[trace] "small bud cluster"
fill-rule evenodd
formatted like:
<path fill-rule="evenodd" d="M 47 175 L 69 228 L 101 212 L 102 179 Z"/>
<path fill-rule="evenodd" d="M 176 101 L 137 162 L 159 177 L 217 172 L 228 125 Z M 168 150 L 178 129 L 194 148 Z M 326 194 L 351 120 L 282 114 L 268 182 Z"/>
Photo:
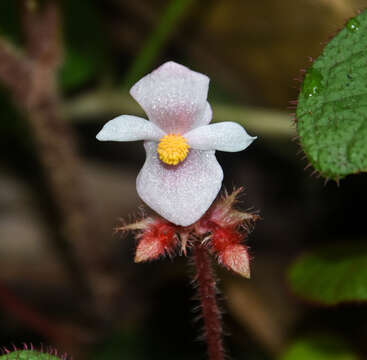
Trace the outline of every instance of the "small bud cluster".
<path fill-rule="evenodd" d="M 241 187 L 230 194 L 226 194 L 220 199 L 215 202 L 202 218 L 192 225 L 188 227 L 183 227 L 177 226 L 159 217 L 146 217 L 141 220 L 131 224 L 122 226 L 116 229 L 118 231 L 136 231 L 138 243 L 136 249 L 135 262 L 141 262 L 154 260 L 162 256 L 166 255 L 173 256 L 179 248 L 185 256 L 193 243 L 199 241 L 207 246 L 208 250 L 217 257 L 219 263 L 229 269 L 247 278 L 250 278 L 250 258 L 248 252 L 248 248 L 244 242 L 254 223 L 259 219 L 258 215 L 247 212 L 243 212 L 235 208 L 239 194 L 243 191 Z"/>

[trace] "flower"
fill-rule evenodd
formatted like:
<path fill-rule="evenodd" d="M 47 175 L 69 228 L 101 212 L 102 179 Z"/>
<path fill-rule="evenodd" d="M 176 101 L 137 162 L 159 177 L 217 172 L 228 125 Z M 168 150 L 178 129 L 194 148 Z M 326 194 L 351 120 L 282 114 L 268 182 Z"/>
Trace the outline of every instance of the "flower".
<path fill-rule="evenodd" d="M 248 147 L 255 138 L 248 135 L 241 125 L 231 122 L 225 122 L 208 125 L 212 117 L 211 107 L 207 101 L 209 78 L 205 75 L 193 71 L 182 65 L 172 62 L 167 62 L 140 80 L 131 88 L 130 93 L 145 111 L 150 121 L 135 116 L 121 115 L 106 123 L 96 138 L 102 141 L 130 141 L 143 140 L 146 152 L 146 160 L 137 178 L 137 191 L 142 200 L 165 219 L 177 225 L 188 226 L 196 222 L 209 208 L 220 190 L 224 174 L 215 156 L 215 150 L 232 152 L 241 151 Z"/>
<path fill-rule="evenodd" d="M 160 218 L 156 218 L 151 220 L 145 227 L 145 231 L 142 231 L 137 238 L 139 240 L 135 256 L 135 262 L 141 262 L 155 259 L 166 254 L 171 255 L 178 243 L 178 236 L 176 228 L 173 224 L 167 222 Z"/>
<path fill-rule="evenodd" d="M 249 248 L 245 243 L 256 222 L 261 218 L 255 212 L 247 212 L 239 210 L 236 205 L 244 188 L 238 188 L 230 194 L 226 193 L 212 204 L 208 211 L 192 226 L 187 227 L 177 226 L 157 215 L 147 216 L 142 212 L 140 219 L 130 224 L 123 223 L 115 230 L 121 233 L 134 232 L 137 243 L 135 258 L 137 263 L 155 260 L 167 256 L 172 257 L 178 253 L 186 255 L 191 249 L 199 244 L 215 257 L 220 265 L 246 278 L 250 278 L 250 261 Z"/>

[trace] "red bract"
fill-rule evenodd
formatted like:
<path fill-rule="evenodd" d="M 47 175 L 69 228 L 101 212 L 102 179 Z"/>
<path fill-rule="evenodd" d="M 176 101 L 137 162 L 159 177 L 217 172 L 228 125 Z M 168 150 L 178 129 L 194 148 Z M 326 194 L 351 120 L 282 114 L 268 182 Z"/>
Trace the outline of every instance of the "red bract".
<path fill-rule="evenodd" d="M 208 213 L 210 221 L 221 227 L 236 226 L 243 222 L 244 220 L 241 215 L 246 214 L 236 210 L 233 206 L 237 203 L 239 194 L 243 191 L 243 188 L 238 188 L 230 194 L 226 192 L 224 196 L 219 200 L 215 202 Z"/>
<path fill-rule="evenodd" d="M 249 279 L 250 275 L 249 256 L 247 250 L 247 248 L 240 243 L 244 240 L 246 234 L 240 232 L 234 228 L 230 227 L 222 228 L 219 227 L 213 231 L 211 240 L 212 248 L 217 255 L 219 262 L 227 268 Z"/>
<path fill-rule="evenodd" d="M 221 253 L 230 245 L 236 244 L 240 243 L 243 237 L 243 235 L 231 227 L 223 228 L 219 227 L 213 231 L 212 234 L 211 240 L 213 248 L 216 252 Z"/>
<path fill-rule="evenodd" d="M 116 231 L 121 232 L 133 231 L 138 233 L 136 236 L 138 243 L 135 256 L 135 262 L 143 262 L 157 259 L 157 258 L 166 254 L 171 255 L 173 254 L 178 244 L 178 232 L 176 226 L 159 217 L 146 217 L 141 220 L 133 223 L 116 228 Z"/>
<path fill-rule="evenodd" d="M 245 277 L 246 278 L 250 278 L 250 258 L 247 249 L 247 247 L 241 244 L 233 244 L 226 247 L 218 256 L 219 262 L 223 264 L 227 268 Z"/>
<path fill-rule="evenodd" d="M 156 259 L 166 254 L 172 255 L 180 243 L 181 252 L 185 255 L 192 244 L 199 242 L 209 244 L 208 248 L 216 255 L 220 264 L 233 271 L 247 278 L 250 277 L 249 257 L 247 247 L 242 244 L 248 234 L 250 226 L 259 218 L 258 215 L 240 211 L 234 208 L 242 188 L 236 190 L 231 194 L 227 194 L 217 201 L 212 206 L 203 217 L 190 227 L 182 227 L 174 225 L 159 217 L 145 217 L 141 221 L 118 228 L 117 230 L 124 231 L 130 230 L 140 232 L 137 236 L 138 242 L 135 258 L 135 262 L 142 262 Z"/>
<path fill-rule="evenodd" d="M 192 257 L 195 270 L 194 282 L 197 286 L 202 315 L 204 320 L 204 336 L 208 345 L 209 358 L 214 360 L 225 360 L 222 337 L 221 315 L 216 300 L 217 288 L 210 255 L 214 254 L 219 264 L 246 278 L 250 278 L 250 259 L 247 247 L 243 243 L 255 222 L 259 217 L 258 215 L 238 210 L 234 206 L 242 189 L 237 189 L 230 195 L 226 193 L 221 199 L 217 200 L 201 218 L 190 226 L 177 226 L 159 217 L 145 217 L 141 220 L 131 224 L 116 229 L 125 232 L 129 230 L 137 231 L 138 244 L 136 249 L 135 262 L 141 262 L 156 259 L 166 254 L 172 255 L 175 249 L 180 248 L 180 253 L 185 255 L 189 253 Z"/>
<path fill-rule="evenodd" d="M 135 258 L 135 262 L 141 262 L 155 259 L 166 254 L 171 255 L 176 247 L 177 243 L 176 227 L 169 223 L 158 218 L 155 222 L 149 224 L 145 230 L 140 234 L 139 238 L 139 242 L 136 251 Z"/>

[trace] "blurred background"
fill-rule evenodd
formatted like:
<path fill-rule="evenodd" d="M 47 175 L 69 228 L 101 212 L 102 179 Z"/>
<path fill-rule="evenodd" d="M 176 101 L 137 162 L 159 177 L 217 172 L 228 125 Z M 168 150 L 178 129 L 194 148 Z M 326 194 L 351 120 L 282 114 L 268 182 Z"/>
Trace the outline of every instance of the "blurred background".
<path fill-rule="evenodd" d="M 215 121 L 237 121 L 259 139 L 242 153 L 216 153 L 225 173 L 224 187 L 244 186 L 246 190 L 242 205 L 244 209 L 259 209 L 262 218 L 248 240 L 252 257 L 252 277 L 250 281 L 218 268 L 228 351 L 233 359 L 275 359 L 283 356 L 298 338 L 315 334 L 340 341 L 330 342 L 331 354 L 343 342 L 357 354 L 366 354 L 367 308 L 363 305 L 342 305 L 332 308 L 305 302 L 294 296 L 287 285 L 286 272 L 291 263 L 306 250 L 330 243 L 359 241 L 365 238 L 366 175 L 349 176 L 338 185 L 312 176 L 296 140 L 288 103 L 298 96 L 300 70 L 309 66 L 309 57 L 317 57 L 328 39 L 352 16 L 367 6 L 367 0 L 272 0 L 250 1 L 222 0 L 103 0 L 64 0 L 57 6 L 51 1 L 0 1 L 0 244 L 0 345 L 20 345 L 24 342 L 51 344 L 78 359 L 205 359 L 206 345 L 200 340 L 201 326 L 191 281 L 191 270 L 187 257 L 178 257 L 146 264 L 133 264 L 135 239 L 112 233 L 122 219 L 134 219 L 142 203 L 136 194 L 135 179 L 145 157 L 142 143 L 100 143 L 94 137 L 105 122 L 120 114 L 144 115 L 128 94 L 130 85 L 165 61 L 173 60 L 211 77 L 209 100 L 213 107 Z"/>

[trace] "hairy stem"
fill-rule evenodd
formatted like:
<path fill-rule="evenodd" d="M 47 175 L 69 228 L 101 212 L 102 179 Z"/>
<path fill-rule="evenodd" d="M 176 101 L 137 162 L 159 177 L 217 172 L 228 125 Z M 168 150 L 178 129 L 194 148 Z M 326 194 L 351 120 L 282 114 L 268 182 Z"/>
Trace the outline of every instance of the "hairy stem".
<path fill-rule="evenodd" d="M 221 316 L 216 297 L 216 282 L 210 258 L 207 250 L 200 242 L 196 242 L 194 246 L 194 253 L 193 255 L 196 274 L 195 275 L 195 280 L 198 286 L 198 292 L 204 323 L 204 335 L 207 343 L 209 359 L 212 360 L 224 360 L 224 350 L 223 346 Z"/>

